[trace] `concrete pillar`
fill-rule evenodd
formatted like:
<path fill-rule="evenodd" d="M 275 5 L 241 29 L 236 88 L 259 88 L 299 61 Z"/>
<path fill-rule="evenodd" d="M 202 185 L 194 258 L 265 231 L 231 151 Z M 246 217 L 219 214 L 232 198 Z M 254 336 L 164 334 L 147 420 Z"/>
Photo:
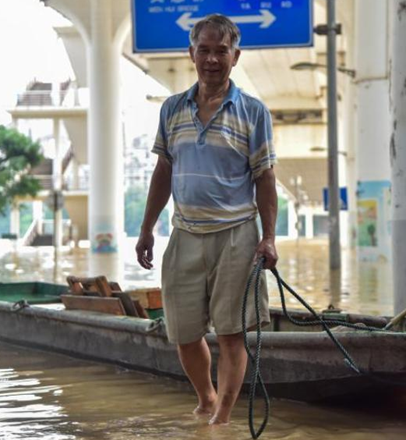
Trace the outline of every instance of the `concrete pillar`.
<path fill-rule="evenodd" d="M 12 119 L 11 125 L 14 129 L 18 130 L 19 120 L 19 119 L 13 116 Z"/>
<path fill-rule="evenodd" d="M 391 10 L 392 39 L 391 46 L 391 105 L 393 117 L 392 130 L 390 141 L 390 158 L 392 174 L 392 203 L 393 233 L 392 237 L 393 255 L 393 273 L 394 305 L 395 313 L 399 313 L 406 308 L 406 191 L 406 52 L 404 46 L 406 39 L 406 5 L 404 0 L 393 0 Z"/>
<path fill-rule="evenodd" d="M 342 236 L 346 235 L 348 247 L 352 248 L 356 248 L 357 218 L 357 199 L 356 195 L 357 185 L 355 141 L 355 111 L 356 107 L 354 79 L 350 76 L 346 75 L 341 77 L 345 80 L 344 84 L 343 103 L 343 114 L 342 118 L 343 124 L 343 134 L 339 139 L 343 140 L 340 150 L 345 152 L 345 164 L 338 169 L 346 169 L 346 180 L 343 184 L 347 187 L 348 207 L 348 213 L 347 228 L 342 230 Z M 346 44 L 345 49 L 345 64 L 348 69 L 354 69 L 355 65 L 354 48 L 354 23 L 350 22 L 343 30 Z M 355 14 L 355 3 L 351 0 L 344 6 L 351 9 L 352 13 Z"/>
<path fill-rule="evenodd" d="M 305 237 L 309 239 L 315 238 L 314 237 L 313 216 L 313 212 L 311 207 L 305 209 Z"/>
<path fill-rule="evenodd" d="M 60 134 L 61 130 L 61 121 L 58 117 L 53 120 L 53 131 L 55 150 L 55 157 L 53 163 L 53 186 L 54 202 L 53 206 L 54 220 L 54 245 L 58 250 L 62 245 L 63 237 L 62 214 L 62 207 L 56 198 L 61 196 L 62 186 L 62 155 L 60 142 L 61 138 Z"/>
<path fill-rule="evenodd" d="M 295 201 L 294 201 L 290 199 L 288 201 L 288 237 L 292 239 L 294 239 L 298 238 L 298 231 L 296 226 L 298 221 L 297 212 L 295 206 Z"/>
<path fill-rule="evenodd" d="M 390 124 L 388 58 L 388 0 L 357 0 L 356 5 L 355 32 L 355 47 L 357 100 L 356 144 L 358 184 L 357 189 L 357 205 L 358 219 L 357 242 L 360 259 L 373 261 L 382 260 L 389 260 L 391 255 L 390 234 L 390 169 L 388 149 L 389 145 Z"/>
<path fill-rule="evenodd" d="M 12 234 L 16 234 L 18 238 L 20 235 L 20 218 L 19 205 L 17 204 L 11 206 L 10 219 L 10 233 Z"/>
<path fill-rule="evenodd" d="M 89 203 L 89 237 L 91 241 L 91 247 L 94 252 L 116 252 L 124 230 L 123 149 L 120 128 L 120 85 L 119 81 L 120 47 L 113 39 L 113 22 L 112 11 L 113 5 L 111 0 L 92 0 L 90 14 L 91 24 L 91 44 L 87 47 L 90 94 L 89 127 L 90 196 Z"/>
<path fill-rule="evenodd" d="M 42 234 L 43 228 L 43 222 L 42 224 L 43 216 L 43 202 L 38 200 L 34 200 L 33 203 L 33 221 L 37 222 L 37 230 L 39 234 Z"/>
<path fill-rule="evenodd" d="M 122 45 L 131 28 L 131 13 L 128 0 L 50 0 L 46 0 L 46 4 L 54 8 L 70 19 L 79 31 L 86 44 L 88 82 L 90 90 L 90 104 L 88 116 L 88 140 L 90 173 L 89 204 L 89 235 L 92 251 L 97 252 L 117 252 L 119 243 L 124 231 L 123 152 L 120 125 L 120 93 L 119 68 Z"/>

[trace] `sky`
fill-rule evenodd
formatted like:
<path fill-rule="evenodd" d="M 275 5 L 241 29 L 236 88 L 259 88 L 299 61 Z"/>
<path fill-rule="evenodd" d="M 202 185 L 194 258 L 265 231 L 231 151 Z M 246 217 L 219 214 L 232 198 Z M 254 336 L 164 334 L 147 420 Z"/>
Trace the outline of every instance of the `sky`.
<path fill-rule="evenodd" d="M 23 91 L 28 83 L 35 78 L 45 81 L 49 81 L 53 79 L 65 79 L 73 74 L 71 67 L 62 45 L 51 26 L 56 25 L 66 25 L 70 23 L 50 8 L 45 7 L 39 0 L 0 0 L 0 52 L 1 56 L 0 79 L 0 125 L 11 121 L 5 110 L 15 104 L 17 94 Z"/>
<path fill-rule="evenodd" d="M 35 79 L 42 81 L 64 81 L 74 76 L 69 60 L 62 43 L 53 29 L 53 26 L 67 26 L 71 23 L 51 8 L 46 6 L 39 0 L 0 0 L 0 54 L 1 58 L 0 71 L 0 124 L 9 124 L 11 119 L 6 109 L 15 106 L 17 94 L 24 91 L 28 83 Z M 146 94 L 155 95 L 162 95 L 167 94 L 166 90 L 127 61 L 122 60 L 122 83 L 126 90 L 124 96 L 131 97 L 132 102 L 124 103 L 128 108 L 127 112 L 137 112 L 143 115 Z M 138 117 L 134 122 L 134 132 L 141 130 L 142 122 Z"/>

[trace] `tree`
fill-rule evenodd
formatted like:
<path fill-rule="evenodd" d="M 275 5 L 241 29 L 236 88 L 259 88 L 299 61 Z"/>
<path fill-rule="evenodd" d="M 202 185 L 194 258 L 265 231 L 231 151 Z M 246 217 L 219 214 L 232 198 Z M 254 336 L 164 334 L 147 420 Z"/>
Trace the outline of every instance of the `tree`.
<path fill-rule="evenodd" d="M 43 156 L 41 152 L 41 147 L 38 142 L 34 142 L 28 137 L 15 130 L 0 125 L 0 214 L 5 215 L 7 211 L 7 206 L 12 205 L 16 197 L 35 196 L 41 188 L 40 182 L 34 177 L 29 175 L 29 171 L 43 160 Z"/>
<path fill-rule="evenodd" d="M 128 235 L 134 237 L 139 236 L 144 215 L 148 192 L 148 190 L 141 186 L 132 186 L 127 191 L 125 195 L 125 230 Z M 169 234 L 168 216 L 169 218 L 168 210 L 165 208 L 162 212 L 157 223 L 157 231 L 158 235 L 168 236 Z"/>

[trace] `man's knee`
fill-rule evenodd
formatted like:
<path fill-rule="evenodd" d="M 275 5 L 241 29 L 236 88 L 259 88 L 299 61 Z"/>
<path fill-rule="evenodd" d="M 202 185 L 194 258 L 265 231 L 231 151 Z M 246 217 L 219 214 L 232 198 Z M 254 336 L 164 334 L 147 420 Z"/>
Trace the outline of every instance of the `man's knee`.
<path fill-rule="evenodd" d="M 240 331 L 240 333 L 237 333 L 229 335 L 218 335 L 217 337 L 220 348 L 221 351 L 221 349 L 229 351 L 234 351 L 234 350 L 238 351 L 243 347 L 244 343 L 243 335 Z"/>
<path fill-rule="evenodd" d="M 177 344 L 178 350 L 180 352 L 185 352 L 194 351 L 199 348 L 200 348 L 202 344 L 203 338 L 199 338 L 198 340 L 188 343 L 182 344 Z"/>

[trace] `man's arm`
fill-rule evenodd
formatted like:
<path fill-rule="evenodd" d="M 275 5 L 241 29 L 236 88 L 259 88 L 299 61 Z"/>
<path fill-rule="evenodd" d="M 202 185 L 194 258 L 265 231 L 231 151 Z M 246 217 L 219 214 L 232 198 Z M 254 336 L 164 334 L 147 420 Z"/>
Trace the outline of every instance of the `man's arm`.
<path fill-rule="evenodd" d="M 143 223 L 142 223 L 140 236 L 136 246 L 136 250 L 138 262 L 143 268 L 148 269 L 152 268 L 154 238 L 153 233 L 153 229 L 157 221 L 160 214 L 168 202 L 171 192 L 171 181 L 172 165 L 165 159 L 159 156 L 157 164 L 153 173 L 149 190 Z"/>
<path fill-rule="evenodd" d="M 264 269 L 271 269 L 275 267 L 278 259 L 275 244 L 275 232 L 277 213 L 277 196 L 274 170 L 271 168 L 262 172 L 262 174 L 255 180 L 256 186 L 256 200 L 262 225 L 263 233 L 262 239 L 256 249 L 256 260 L 261 257 L 265 257 Z"/>

